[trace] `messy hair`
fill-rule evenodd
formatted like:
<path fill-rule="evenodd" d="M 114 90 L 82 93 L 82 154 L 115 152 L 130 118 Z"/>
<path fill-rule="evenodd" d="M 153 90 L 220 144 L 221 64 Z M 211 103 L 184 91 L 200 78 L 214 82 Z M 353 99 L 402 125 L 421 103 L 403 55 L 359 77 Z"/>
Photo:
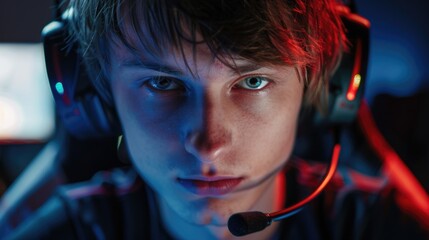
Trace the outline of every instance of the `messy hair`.
<path fill-rule="evenodd" d="M 257 63 L 294 65 L 303 73 L 306 89 L 304 102 L 320 107 L 326 103 L 328 82 L 338 63 L 346 41 L 343 27 L 339 15 L 336 10 L 338 3 L 332 0 L 169 0 L 71 0 L 69 8 L 74 10 L 70 21 L 71 39 L 77 41 L 95 87 L 104 98 L 111 100 L 110 88 L 108 83 L 109 51 L 108 43 L 117 38 L 134 53 L 143 48 L 147 54 L 159 55 L 172 47 L 180 51 L 185 41 L 194 45 L 205 43 L 215 57 L 222 61 L 231 56 L 237 56 Z M 132 41 L 130 34 L 137 36 L 138 42 Z"/>

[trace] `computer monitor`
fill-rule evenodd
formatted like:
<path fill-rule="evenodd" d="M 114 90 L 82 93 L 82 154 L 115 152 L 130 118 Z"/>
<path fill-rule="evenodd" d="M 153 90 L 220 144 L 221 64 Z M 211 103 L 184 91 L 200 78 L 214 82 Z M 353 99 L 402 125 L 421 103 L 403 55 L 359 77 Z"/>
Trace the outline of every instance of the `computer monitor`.
<path fill-rule="evenodd" d="M 42 142 L 48 139 L 53 133 L 55 129 L 55 115 L 53 98 L 50 91 L 46 73 L 44 60 L 43 47 L 41 43 L 21 44 L 23 43 L 0 43 L 0 143 Z"/>

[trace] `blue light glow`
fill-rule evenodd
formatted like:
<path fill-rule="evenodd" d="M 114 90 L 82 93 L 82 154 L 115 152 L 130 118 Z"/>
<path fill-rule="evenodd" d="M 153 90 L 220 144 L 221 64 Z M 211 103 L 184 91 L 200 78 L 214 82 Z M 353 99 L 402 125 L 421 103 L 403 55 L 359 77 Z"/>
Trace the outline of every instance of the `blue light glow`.
<path fill-rule="evenodd" d="M 60 95 L 64 94 L 64 88 L 61 82 L 57 82 L 55 85 L 55 87 L 57 91 Z"/>

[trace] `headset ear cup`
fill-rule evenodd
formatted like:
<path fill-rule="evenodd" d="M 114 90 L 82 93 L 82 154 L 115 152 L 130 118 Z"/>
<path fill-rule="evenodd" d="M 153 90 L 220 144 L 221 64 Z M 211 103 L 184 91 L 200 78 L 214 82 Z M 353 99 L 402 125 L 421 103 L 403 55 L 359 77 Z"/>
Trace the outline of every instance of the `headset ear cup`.
<path fill-rule="evenodd" d="M 337 125 L 340 124 L 350 124 L 356 119 L 358 110 L 364 93 L 368 60 L 369 44 L 369 21 L 366 19 L 354 13 L 347 12 L 342 15 L 342 21 L 346 30 L 346 34 L 349 44 L 347 51 L 344 52 L 339 66 L 329 83 L 329 114 L 326 118 L 329 124 Z"/>
<path fill-rule="evenodd" d="M 61 118 L 66 129 L 73 135 L 78 138 L 91 138 L 117 135 L 118 126 L 114 112 L 105 105 L 91 85 L 77 50 L 77 44 L 67 42 L 67 23 L 64 21 L 53 21 L 44 28 L 42 32 L 42 36 L 44 47 L 46 67 L 48 76 L 49 83 L 56 105 L 57 112 Z M 82 83 L 86 85 L 84 89 L 77 85 Z"/>
<path fill-rule="evenodd" d="M 89 125 L 90 127 L 89 131 L 93 131 L 90 135 L 86 133 L 81 133 L 82 137 L 93 137 L 104 136 L 119 135 L 118 127 L 118 121 L 115 114 L 114 110 L 106 105 L 99 95 L 92 93 L 86 93 L 76 102 L 81 105 L 82 113 L 86 115 L 85 117 L 90 121 Z M 84 129 L 75 129 L 74 132 L 83 132 Z"/>

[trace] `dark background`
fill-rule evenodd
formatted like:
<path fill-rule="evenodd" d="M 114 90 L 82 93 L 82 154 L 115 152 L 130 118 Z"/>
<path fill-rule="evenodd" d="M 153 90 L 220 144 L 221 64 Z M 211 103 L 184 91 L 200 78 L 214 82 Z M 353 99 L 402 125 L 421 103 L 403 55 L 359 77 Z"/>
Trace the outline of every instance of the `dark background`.
<path fill-rule="evenodd" d="M 24 0 L 18 1 L 4 0 L 0 0 L 0 42 L 40 42 L 40 32 L 43 26 L 49 22 L 51 18 L 51 8 L 53 1 L 51 0 Z"/>

